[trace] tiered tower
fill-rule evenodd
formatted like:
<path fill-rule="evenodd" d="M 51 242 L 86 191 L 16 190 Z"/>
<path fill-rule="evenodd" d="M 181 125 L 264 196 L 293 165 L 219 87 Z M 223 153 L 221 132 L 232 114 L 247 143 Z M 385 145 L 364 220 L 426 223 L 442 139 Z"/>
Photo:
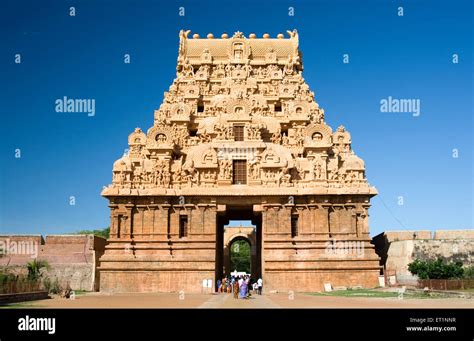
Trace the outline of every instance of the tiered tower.
<path fill-rule="evenodd" d="M 247 39 L 241 32 L 215 39 L 211 33 L 203 40 L 196 34 L 190 39 L 189 30 L 180 32 L 177 74 L 159 109 L 154 112 L 154 125 L 145 132 L 137 127 L 128 138 L 129 152 L 114 163 L 112 183 L 101 194 L 110 200 L 111 216 L 111 233 L 107 250 L 101 261 L 101 290 L 134 291 L 200 291 L 205 278 L 213 280 L 230 271 L 223 268 L 222 251 L 223 226 L 230 219 L 250 219 L 257 225 L 258 239 L 256 263 L 253 270 L 266 281 L 267 288 L 308 291 L 321 290 L 324 284 L 376 286 L 379 272 L 378 259 L 370 242 L 368 220 L 369 201 L 377 192 L 366 180 L 364 162 L 352 152 L 350 134 L 342 125 L 334 131 L 325 123 L 324 112 L 317 103 L 302 75 L 302 58 L 297 30 L 288 31 L 289 39 L 280 34 L 274 40 L 265 34 L 261 40 L 251 33 Z"/>

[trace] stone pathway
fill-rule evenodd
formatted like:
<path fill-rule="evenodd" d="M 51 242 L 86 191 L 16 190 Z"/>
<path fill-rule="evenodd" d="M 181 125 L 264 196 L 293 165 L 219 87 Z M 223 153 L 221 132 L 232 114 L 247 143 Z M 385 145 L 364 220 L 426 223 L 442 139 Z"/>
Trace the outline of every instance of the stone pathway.
<path fill-rule="evenodd" d="M 202 304 L 199 308 L 250 308 L 280 308 L 280 306 L 275 303 L 265 295 L 253 295 L 248 299 L 234 299 L 232 294 L 214 294 L 209 300 Z"/>

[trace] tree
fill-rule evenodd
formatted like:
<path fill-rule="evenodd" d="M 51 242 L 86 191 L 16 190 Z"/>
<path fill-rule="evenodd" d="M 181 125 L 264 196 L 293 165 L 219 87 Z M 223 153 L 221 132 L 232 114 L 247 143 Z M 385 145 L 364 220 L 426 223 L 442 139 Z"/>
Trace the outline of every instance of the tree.
<path fill-rule="evenodd" d="M 36 258 L 32 261 L 27 263 L 27 267 L 28 273 L 27 279 L 31 281 L 38 281 L 42 274 L 41 273 L 41 269 L 44 268 L 49 268 L 49 265 L 47 261 L 38 261 Z"/>
<path fill-rule="evenodd" d="M 436 259 L 438 260 L 429 260 L 425 261 L 417 259 L 414 261 L 408 264 L 408 269 L 413 275 L 417 275 L 421 279 L 443 279 L 462 278 L 464 271 L 463 266 L 461 262 L 447 263 L 441 258 Z"/>
<path fill-rule="evenodd" d="M 466 267 L 464 270 L 464 278 L 467 279 L 474 279 L 474 265 L 473 265 Z"/>
<path fill-rule="evenodd" d="M 251 273 L 251 258 L 250 245 L 247 241 L 243 240 L 235 240 L 230 246 L 230 255 L 231 271 L 237 270 L 238 272 L 242 272 Z"/>
<path fill-rule="evenodd" d="M 107 228 L 100 230 L 81 230 L 76 233 L 79 234 L 92 234 L 96 236 L 102 237 L 106 239 L 108 239 L 110 234 L 110 227 L 107 227 Z"/>

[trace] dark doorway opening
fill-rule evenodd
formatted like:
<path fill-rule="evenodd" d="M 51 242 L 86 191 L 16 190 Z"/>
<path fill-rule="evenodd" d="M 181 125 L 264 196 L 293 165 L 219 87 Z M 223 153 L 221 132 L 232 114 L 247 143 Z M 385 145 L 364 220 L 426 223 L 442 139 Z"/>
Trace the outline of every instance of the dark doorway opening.
<path fill-rule="evenodd" d="M 262 276 L 262 258 L 261 254 L 262 238 L 262 221 L 260 212 L 254 212 L 252 206 L 234 206 L 236 207 L 227 206 L 226 211 L 219 214 L 217 219 L 216 250 L 216 261 L 215 278 L 221 280 L 225 277 L 230 277 L 234 271 L 250 273 L 253 280 L 256 280 Z M 240 266 L 245 267 L 249 261 L 250 272 L 244 270 L 240 271 Z M 231 250 L 236 245 L 240 245 L 238 250 Z M 239 221 L 239 225 L 234 223 Z M 250 256 L 246 250 L 250 251 Z M 238 262 L 239 268 L 236 267 Z"/>

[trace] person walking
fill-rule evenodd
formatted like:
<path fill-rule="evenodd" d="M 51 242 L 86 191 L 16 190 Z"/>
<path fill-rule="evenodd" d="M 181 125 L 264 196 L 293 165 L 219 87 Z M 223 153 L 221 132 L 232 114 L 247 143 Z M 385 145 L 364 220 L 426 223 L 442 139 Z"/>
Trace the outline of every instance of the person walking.
<path fill-rule="evenodd" d="M 233 283 L 233 293 L 234 299 L 238 299 L 239 293 L 239 282 L 236 280 L 234 280 Z"/>
<path fill-rule="evenodd" d="M 262 278 L 259 278 L 257 281 L 258 294 L 261 295 L 262 295 L 263 282 Z"/>
<path fill-rule="evenodd" d="M 243 279 L 241 279 L 241 282 L 239 279 L 240 296 L 240 298 L 245 299 L 247 296 L 247 282 Z"/>

